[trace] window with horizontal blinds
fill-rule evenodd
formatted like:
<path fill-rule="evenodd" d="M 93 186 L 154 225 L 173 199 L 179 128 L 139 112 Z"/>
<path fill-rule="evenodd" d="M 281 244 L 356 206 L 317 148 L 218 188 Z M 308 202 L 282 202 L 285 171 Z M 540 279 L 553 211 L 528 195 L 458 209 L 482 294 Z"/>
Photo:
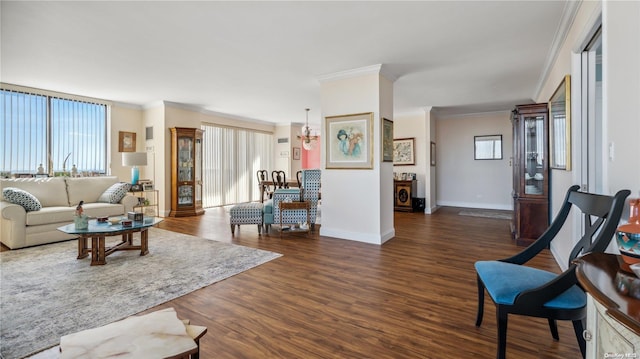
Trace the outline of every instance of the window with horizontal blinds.
<path fill-rule="evenodd" d="M 203 133 L 203 207 L 212 207 L 259 200 L 260 196 L 256 174 L 258 170 L 263 169 L 270 170 L 273 166 L 273 135 L 259 131 L 229 127 L 210 125 L 202 125 Z"/>
<path fill-rule="evenodd" d="M 41 164 L 45 173 L 56 175 L 69 174 L 74 164 L 80 174 L 107 173 L 107 105 L 36 94 L 0 89 L 0 133 L 2 152 L 0 156 L 0 173 L 3 178 L 18 174 L 36 174 Z"/>

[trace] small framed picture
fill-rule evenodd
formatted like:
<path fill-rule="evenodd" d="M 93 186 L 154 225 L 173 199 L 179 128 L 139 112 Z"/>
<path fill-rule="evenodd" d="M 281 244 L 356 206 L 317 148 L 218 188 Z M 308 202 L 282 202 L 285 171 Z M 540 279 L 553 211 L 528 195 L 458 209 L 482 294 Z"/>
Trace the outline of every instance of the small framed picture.
<path fill-rule="evenodd" d="M 118 147 L 120 152 L 135 152 L 136 148 L 136 132 L 129 132 L 119 131 L 119 143 Z"/>
<path fill-rule="evenodd" d="M 432 141 L 431 143 L 430 141 L 430 165 L 432 166 L 436 166 L 436 143 Z"/>
<path fill-rule="evenodd" d="M 143 190 L 146 191 L 150 191 L 154 190 L 154 185 L 151 183 L 147 183 L 143 184 Z"/>
<path fill-rule="evenodd" d="M 300 160 L 301 153 L 301 149 L 298 147 L 293 147 L 293 160 Z"/>
<path fill-rule="evenodd" d="M 394 166 L 405 165 L 415 165 L 415 149 L 414 151 L 415 143 L 415 138 L 402 138 L 398 139 L 393 139 L 393 162 Z"/>
<path fill-rule="evenodd" d="M 390 120 L 383 117 L 382 122 L 382 162 L 393 162 L 393 121 Z"/>

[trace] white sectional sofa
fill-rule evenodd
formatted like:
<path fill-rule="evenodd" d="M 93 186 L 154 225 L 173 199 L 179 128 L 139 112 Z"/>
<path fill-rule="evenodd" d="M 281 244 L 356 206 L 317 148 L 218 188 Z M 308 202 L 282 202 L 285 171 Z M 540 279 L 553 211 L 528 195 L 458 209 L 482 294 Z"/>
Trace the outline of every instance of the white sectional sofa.
<path fill-rule="evenodd" d="M 60 226 L 72 223 L 77 204 L 82 200 L 84 213 L 90 217 L 122 215 L 133 210 L 133 206 L 137 204 L 137 198 L 133 196 L 125 196 L 117 203 L 109 203 L 116 200 L 105 200 L 105 191 L 120 186 L 117 177 L 101 177 L 72 178 L 62 177 L 40 178 L 0 179 L 0 190 L 4 191 L 8 187 L 15 188 L 28 192 L 40 202 L 42 208 L 38 210 L 28 211 L 22 205 L 9 202 L 3 196 L 0 205 L 0 241 L 9 248 L 14 249 L 71 239 L 76 237 L 57 230 Z"/>

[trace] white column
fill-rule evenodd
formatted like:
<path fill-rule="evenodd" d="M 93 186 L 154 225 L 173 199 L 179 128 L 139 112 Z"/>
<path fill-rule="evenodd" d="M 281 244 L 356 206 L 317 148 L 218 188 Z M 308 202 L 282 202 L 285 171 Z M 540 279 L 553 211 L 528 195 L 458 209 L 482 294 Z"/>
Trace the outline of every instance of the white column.
<path fill-rule="evenodd" d="M 320 235 L 377 244 L 381 244 L 395 236 L 393 218 L 393 162 L 382 162 L 381 149 L 381 118 L 393 119 L 393 77 L 383 73 L 383 65 L 375 65 L 367 67 L 324 76 L 320 79 L 321 87 L 323 141 L 322 142 L 322 214 Z M 326 169 L 328 137 L 334 135 L 327 133 L 326 117 L 363 113 L 373 112 L 372 151 L 372 169 Z"/>

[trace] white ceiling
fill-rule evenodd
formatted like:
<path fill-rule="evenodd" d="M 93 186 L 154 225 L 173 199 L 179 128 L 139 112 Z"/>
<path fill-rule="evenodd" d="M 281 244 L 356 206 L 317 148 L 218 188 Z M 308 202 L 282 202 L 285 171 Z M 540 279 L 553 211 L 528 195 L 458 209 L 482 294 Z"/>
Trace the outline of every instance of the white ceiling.
<path fill-rule="evenodd" d="M 563 20 L 566 1 L 556 1 L 288 2 L 215 2 L 211 1 L 177 2 L 162 1 L 112 2 L 3 1 L 1 5 L 1 53 L 0 78 L 2 82 L 92 97 L 140 106 L 167 100 L 239 118 L 276 123 L 304 122 L 305 108 L 310 106 L 310 123 L 320 123 L 320 78 L 325 75 L 379 64 L 394 77 L 394 116 L 422 112 L 426 106 L 434 106 L 442 114 L 482 112 L 511 109 L 514 104 L 530 102 L 542 80 Z"/>

